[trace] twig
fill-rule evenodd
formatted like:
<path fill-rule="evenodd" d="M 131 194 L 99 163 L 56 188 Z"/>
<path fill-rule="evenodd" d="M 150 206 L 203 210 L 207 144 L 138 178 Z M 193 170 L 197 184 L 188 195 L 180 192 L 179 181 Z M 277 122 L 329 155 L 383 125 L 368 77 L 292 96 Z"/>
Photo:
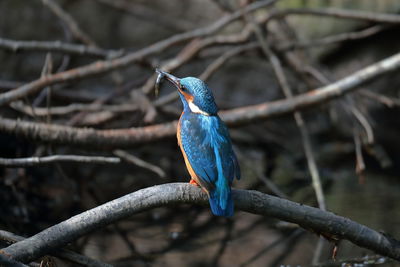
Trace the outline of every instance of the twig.
<path fill-rule="evenodd" d="M 75 155 L 54 155 L 50 156 L 41 157 L 19 158 L 0 158 L 0 166 L 7 167 L 18 167 L 39 166 L 59 162 L 70 162 L 83 163 L 106 164 L 115 164 L 120 163 L 120 159 L 116 157 L 87 156 Z"/>
<path fill-rule="evenodd" d="M 2 132 L 46 142 L 109 148 L 127 147 L 157 140 L 174 135 L 176 132 L 177 121 L 136 128 L 105 130 L 98 130 L 87 128 L 77 128 L 59 125 L 29 122 L 9 119 L 0 117 L 0 132 Z M 287 99 L 247 106 L 233 109 L 220 113 L 221 117 L 227 124 L 232 126 L 245 124 L 275 116 L 279 116 L 320 104 L 339 97 L 350 92 L 362 84 L 381 75 L 400 68 L 400 53 L 399 53 L 364 68 L 338 81 L 303 94 L 296 95 L 291 99 Z"/>
<path fill-rule="evenodd" d="M 56 251 L 51 254 L 59 258 L 70 261 L 70 262 L 78 264 L 85 266 L 100 267 L 111 267 L 111 265 L 90 258 L 72 251 L 64 249 L 60 249 L 59 251 Z M 23 237 L 7 231 L 1 230 L 0 231 L 0 239 L 12 244 L 26 239 Z"/>
<path fill-rule="evenodd" d="M 312 179 L 312 183 L 317 199 L 318 205 L 322 210 L 326 210 L 325 198 L 324 196 L 319 173 L 314 155 L 311 144 L 310 137 L 307 126 L 300 111 L 295 111 L 293 115 L 298 128 L 299 128 L 301 134 L 303 146 L 308 165 L 309 171 Z M 283 68 L 279 59 L 270 48 L 266 40 L 263 35 L 261 28 L 255 23 L 253 21 L 251 17 L 247 15 L 246 17 L 252 22 L 257 38 L 264 53 L 271 63 L 273 69 L 279 84 L 287 99 L 293 99 L 293 93 L 290 87 L 285 74 Z"/>
<path fill-rule="evenodd" d="M 302 49 L 306 48 L 306 49 L 318 46 L 332 45 L 337 43 L 361 39 L 369 37 L 383 31 L 389 27 L 386 25 L 376 25 L 360 31 L 343 33 L 331 36 L 324 37 L 316 40 L 300 41 L 288 43 L 281 45 L 277 48 L 281 51 L 284 51 L 296 49 Z"/>
<path fill-rule="evenodd" d="M 149 170 L 155 173 L 161 177 L 161 178 L 165 178 L 166 176 L 165 172 L 159 167 L 155 165 L 145 161 L 125 151 L 121 150 L 114 150 L 113 153 L 115 155 L 130 163 Z"/>
<path fill-rule="evenodd" d="M 95 43 L 79 26 L 72 16 L 62 9 L 57 3 L 52 0 L 42 0 L 43 4 L 45 5 L 57 16 L 67 25 L 71 32 L 74 37 L 82 42 L 87 45 L 91 46 L 96 47 Z"/>
<path fill-rule="evenodd" d="M 140 108 L 137 105 L 133 104 L 109 105 L 93 104 L 69 104 L 71 105 L 55 107 L 50 107 L 47 111 L 47 108 L 35 107 L 35 115 L 40 117 L 42 116 L 46 116 L 49 114 L 53 116 L 61 116 L 71 114 L 71 113 L 83 111 L 90 112 L 106 111 L 118 113 L 125 112 L 131 112 L 136 111 Z M 9 105 L 14 109 L 30 116 L 33 116 L 32 112 L 29 106 L 25 105 L 21 102 L 17 101 L 18 102 L 13 102 Z"/>
<path fill-rule="evenodd" d="M 362 152 L 362 143 L 360 133 L 357 129 L 354 129 L 353 133 L 354 137 L 355 150 L 356 158 L 356 166 L 355 171 L 359 178 L 359 182 L 360 184 L 364 184 L 365 180 L 364 172 L 366 168 L 363 155 Z"/>
<path fill-rule="evenodd" d="M 102 58 L 110 58 L 117 57 L 123 55 L 124 51 L 122 50 L 106 50 L 99 48 L 90 46 L 75 44 L 68 43 L 64 43 L 60 41 L 23 41 L 15 40 L 0 38 L 0 48 L 8 50 L 13 52 L 26 51 L 32 51 L 55 52 L 75 55 L 86 56 L 90 56 Z"/>
<path fill-rule="evenodd" d="M 259 47 L 259 45 L 255 42 L 251 42 L 251 43 L 240 45 L 233 48 L 224 53 L 210 64 L 202 73 L 199 77 L 200 79 L 205 81 L 209 79 L 214 72 L 218 69 L 230 59 L 239 54 L 240 54 L 245 51 L 254 49 Z"/>
<path fill-rule="evenodd" d="M 400 16 L 395 14 L 388 14 L 372 12 L 356 10 L 349 10 L 333 8 L 297 8 L 295 9 L 288 9 L 282 10 L 278 12 L 277 16 L 284 16 L 297 14 L 298 15 L 310 15 L 327 17 L 327 16 L 345 19 L 359 20 L 378 23 L 396 24 L 400 24 Z"/>
<path fill-rule="evenodd" d="M 365 116 L 362 113 L 356 106 L 352 105 L 348 105 L 349 108 L 352 113 L 359 122 L 362 125 L 365 130 L 367 137 L 368 144 L 373 144 L 374 142 L 374 136 L 372 127 Z"/>
<path fill-rule="evenodd" d="M 160 10 L 159 12 L 153 10 L 153 8 L 147 7 L 138 3 L 129 1 L 119 0 L 96 0 L 105 5 L 107 5 L 124 12 L 132 15 L 148 22 L 164 28 L 181 31 L 186 31 L 196 26 L 191 21 L 185 20 L 176 15 L 172 20 L 170 14 L 165 12 L 164 13 Z"/>
<path fill-rule="evenodd" d="M 149 187 L 124 196 L 82 213 L 49 228 L 33 236 L 1 250 L 1 252 L 11 255 L 12 259 L 27 262 L 47 254 L 51 250 L 64 246 L 70 242 L 94 230 L 142 211 L 157 207 L 182 203 L 200 204 L 205 205 L 208 201 L 206 194 L 200 189 L 186 183 L 173 183 Z M 400 241 L 346 218 L 315 208 L 264 194 L 260 192 L 247 190 L 233 190 L 233 197 L 236 209 L 279 219 L 297 224 L 308 229 L 312 229 L 317 233 L 325 233 L 340 239 L 346 239 L 359 246 L 370 249 L 380 254 L 400 261 Z"/>
<path fill-rule="evenodd" d="M 297 230 L 294 230 L 290 233 L 278 238 L 273 242 L 253 255 L 240 265 L 240 267 L 243 267 L 248 266 L 261 257 L 261 256 L 266 255 L 267 252 L 273 249 L 277 246 L 283 244 L 281 243 L 286 243 L 290 242 L 297 237 L 303 234 L 305 230 L 299 229 L 295 229 Z"/>
<path fill-rule="evenodd" d="M 360 90 L 359 93 L 360 95 L 376 100 L 390 108 L 397 106 L 400 106 L 400 99 L 387 96 L 379 94 L 369 90 Z"/>
<path fill-rule="evenodd" d="M 265 7 L 273 3 L 276 0 L 264 0 L 262 1 L 258 1 L 246 7 L 243 11 L 241 10 L 225 16 L 208 26 L 179 34 L 175 35 L 146 47 L 142 49 L 122 57 L 105 61 L 101 61 L 70 70 L 62 72 L 33 81 L 14 90 L 1 94 L 0 95 L 0 106 L 11 102 L 38 91 L 47 86 L 59 83 L 85 78 L 104 73 L 120 68 L 128 67 L 129 65 L 150 55 L 161 51 L 177 43 L 189 40 L 195 38 L 212 34 L 216 32 L 228 24 L 240 18 L 243 12 L 252 12 L 263 7 Z"/>
<path fill-rule="evenodd" d="M 207 38 L 201 39 L 196 39 L 189 43 L 178 55 L 167 61 L 161 64 L 158 68 L 164 71 L 170 72 L 176 69 L 181 66 L 192 58 L 196 55 L 203 49 L 206 47 L 217 44 L 227 44 L 231 43 L 235 44 L 239 43 L 244 42 L 249 38 L 252 31 L 250 27 L 245 27 L 241 32 L 229 35 L 222 35 L 212 36 Z M 154 85 L 156 80 L 157 74 L 153 74 L 141 88 L 143 92 L 148 93 L 154 89 Z M 264 20 L 267 18 L 266 16 Z"/>
<path fill-rule="evenodd" d="M 202 73 L 199 77 L 201 80 L 205 81 L 209 79 L 214 72 L 230 59 L 234 57 L 234 56 L 243 52 L 244 51 L 248 50 L 253 49 L 259 46 L 256 42 L 252 42 L 251 43 L 240 45 L 226 52 L 216 59 L 209 65 L 207 67 Z M 154 105 L 157 107 L 163 106 L 178 99 L 178 94 L 175 90 L 169 94 L 165 96 L 161 97 L 154 101 Z"/>

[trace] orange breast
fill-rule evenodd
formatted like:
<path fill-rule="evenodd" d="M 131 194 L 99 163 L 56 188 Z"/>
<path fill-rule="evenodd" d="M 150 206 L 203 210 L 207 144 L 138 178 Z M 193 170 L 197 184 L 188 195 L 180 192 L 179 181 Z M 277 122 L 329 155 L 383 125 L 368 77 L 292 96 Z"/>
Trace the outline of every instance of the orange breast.
<path fill-rule="evenodd" d="M 181 120 L 180 118 L 178 123 L 177 130 L 177 136 L 178 144 L 180 148 L 185 161 L 186 167 L 192 179 L 196 181 L 199 185 L 201 185 L 204 190 L 206 190 L 204 186 L 202 186 L 202 183 L 196 174 L 191 165 L 188 159 L 181 142 Z M 181 116 L 182 118 L 182 115 Z"/>

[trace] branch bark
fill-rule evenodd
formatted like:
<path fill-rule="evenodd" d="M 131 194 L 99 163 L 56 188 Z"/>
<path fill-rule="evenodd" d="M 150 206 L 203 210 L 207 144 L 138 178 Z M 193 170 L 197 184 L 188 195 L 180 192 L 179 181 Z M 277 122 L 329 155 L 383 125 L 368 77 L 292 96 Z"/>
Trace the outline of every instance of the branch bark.
<path fill-rule="evenodd" d="M 28 138 L 45 142 L 96 147 L 118 148 L 119 147 L 130 147 L 140 144 L 157 140 L 175 135 L 176 130 L 177 121 L 170 122 L 143 127 L 124 129 L 98 130 L 87 128 L 79 128 L 50 124 L 30 122 L 8 119 L 0 117 L 0 132 L 7 133 Z M 297 95 L 292 98 L 232 109 L 220 113 L 223 120 L 230 126 L 246 124 L 303 109 L 332 100 L 350 92 L 360 85 L 381 75 L 400 68 L 400 52 L 390 57 L 366 67 L 338 81 L 303 94 Z"/>
<path fill-rule="evenodd" d="M 146 188 L 129 194 L 82 213 L 49 228 L 31 237 L 4 248 L 0 252 L 10 256 L 14 260 L 28 262 L 47 254 L 54 249 L 62 247 L 74 240 L 90 232 L 132 215 L 152 208 L 183 203 L 207 205 L 208 201 L 206 194 L 200 189 L 186 183 L 170 183 Z M 322 233 L 340 239 L 346 239 L 359 246 L 370 249 L 380 254 L 400 261 L 400 241 L 394 239 L 349 219 L 315 208 L 276 197 L 270 196 L 257 191 L 245 190 L 233 190 L 233 196 L 235 203 L 236 209 L 248 212 L 276 218 L 297 224 L 307 229 L 311 229 L 317 233 Z"/>

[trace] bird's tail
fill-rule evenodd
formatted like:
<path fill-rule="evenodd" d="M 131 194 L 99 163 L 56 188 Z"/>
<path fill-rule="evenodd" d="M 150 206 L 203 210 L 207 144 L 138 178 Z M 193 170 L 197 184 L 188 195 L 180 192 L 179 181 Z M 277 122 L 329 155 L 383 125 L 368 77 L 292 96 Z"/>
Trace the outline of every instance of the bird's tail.
<path fill-rule="evenodd" d="M 232 199 L 231 190 L 230 186 L 224 180 L 225 184 L 223 186 L 219 185 L 217 185 L 215 189 L 210 192 L 209 197 L 210 206 L 213 214 L 217 216 L 220 216 L 229 217 L 233 216 L 234 210 L 234 204 Z"/>

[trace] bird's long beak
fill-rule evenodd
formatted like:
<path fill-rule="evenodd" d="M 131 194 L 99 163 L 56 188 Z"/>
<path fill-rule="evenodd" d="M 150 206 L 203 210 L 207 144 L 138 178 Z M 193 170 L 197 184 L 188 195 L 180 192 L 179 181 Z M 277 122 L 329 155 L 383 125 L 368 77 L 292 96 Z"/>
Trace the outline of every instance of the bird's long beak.
<path fill-rule="evenodd" d="M 167 79 L 168 80 L 177 87 L 178 90 L 180 87 L 180 79 L 168 73 L 158 69 L 156 69 L 156 72 L 162 77 L 166 77 Z"/>

